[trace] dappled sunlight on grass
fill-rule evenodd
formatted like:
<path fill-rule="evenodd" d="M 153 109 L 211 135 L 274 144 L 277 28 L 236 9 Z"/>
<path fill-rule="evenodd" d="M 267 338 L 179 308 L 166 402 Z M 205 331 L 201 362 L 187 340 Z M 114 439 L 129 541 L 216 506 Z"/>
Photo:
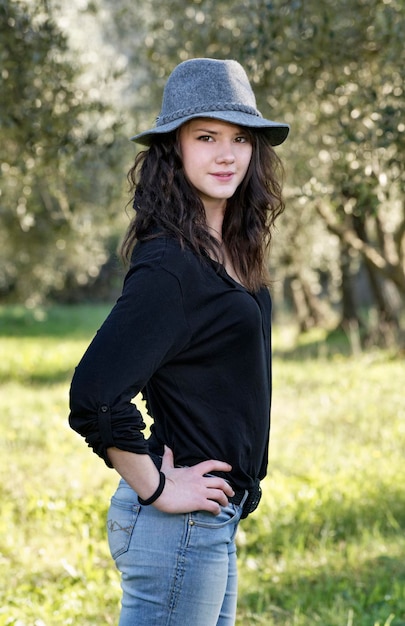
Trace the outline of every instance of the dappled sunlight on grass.
<path fill-rule="evenodd" d="M 80 340 L 65 341 L 57 338 L 46 337 L 41 339 L 31 337 L 22 339 L 14 338 L 1 339 L 3 358 L 0 362 L 0 383 L 11 381 L 30 384 L 44 384 L 48 385 L 69 380 L 72 376 L 74 368 L 84 351 L 87 342 Z"/>
<path fill-rule="evenodd" d="M 389 624 L 403 626 L 404 588 L 405 569 L 403 557 L 405 550 L 404 541 L 398 551 L 398 540 L 381 542 L 375 536 L 369 541 L 364 540 L 359 544 L 342 545 L 340 550 L 327 551 L 323 548 L 310 554 L 300 551 L 290 554 L 287 559 L 269 560 L 267 568 L 254 572 L 244 569 L 241 583 L 242 593 L 240 606 L 246 615 L 259 615 L 264 622 L 244 621 L 244 617 L 236 624 L 265 623 L 271 626 L 297 626 L 315 624 L 331 626 L 340 626 L 350 623 L 363 626 Z M 348 622 L 349 615 L 352 621 Z"/>
<path fill-rule="evenodd" d="M 403 360 L 385 352 L 365 352 L 355 356 L 320 346 L 328 337 L 318 332 L 315 343 L 308 338 L 299 346 L 293 335 L 275 338 L 273 421 L 268 476 L 263 483 L 263 499 L 259 510 L 241 523 L 238 535 L 240 570 L 240 596 L 237 626 L 405 626 L 405 493 L 404 489 L 405 409 L 402 392 L 405 369 Z M 46 312 L 50 327 L 45 323 L 3 311 L 2 352 L 5 356 L 0 365 L 1 436 L 0 441 L 0 565 L 7 574 L 0 582 L 0 626 L 47 626 L 116 624 L 120 595 L 119 580 L 108 551 L 105 528 L 106 511 L 118 477 L 102 463 L 67 425 L 69 380 L 75 366 L 106 311 L 66 307 Z M 10 321 L 11 331 L 7 337 L 6 327 Z"/>

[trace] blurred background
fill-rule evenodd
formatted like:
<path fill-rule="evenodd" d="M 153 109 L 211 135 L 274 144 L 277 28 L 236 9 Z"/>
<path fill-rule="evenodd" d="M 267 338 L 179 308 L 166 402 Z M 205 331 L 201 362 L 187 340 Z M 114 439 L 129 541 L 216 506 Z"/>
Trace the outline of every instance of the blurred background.
<path fill-rule="evenodd" d="M 268 475 L 264 481 L 261 508 L 241 524 L 237 538 L 240 567 L 237 626 L 405 626 L 405 405 L 404 401 L 405 229 L 405 96 L 405 0 L 0 0 L 0 571 L 0 626 L 116 625 L 121 597 L 119 579 L 108 551 L 105 525 L 110 497 L 118 479 L 68 426 L 68 391 L 74 368 L 120 292 L 124 270 L 116 250 L 131 217 L 126 176 L 138 148 L 127 138 L 155 123 L 166 78 L 180 61 L 199 56 L 237 59 L 248 71 L 263 115 L 291 124 L 290 139 L 277 150 L 284 163 L 286 211 L 278 220 L 271 258 L 275 319 L 273 339 L 274 393 Z"/>
<path fill-rule="evenodd" d="M 169 73 L 178 62 L 194 57 L 235 58 L 244 65 L 250 77 L 263 115 L 291 124 L 290 139 L 278 150 L 286 169 L 286 211 L 279 221 L 272 253 L 273 290 L 277 311 L 289 309 L 302 331 L 329 323 L 362 345 L 398 345 L 404 305 L 405 281 L 404 137 L 405 123 L 405 48 L 403 44 L 404 0 L 235 0 L 147 0 L 1 0 L 0 5 L 0 304 L 19 303 L 31 308 L 45 303 L 72 303 L 80 301 L 111 301 L 119 293 L 123 272 L 116 250 L 130 217 L 126 174 L 134 159 L 136 147 L 127 140 L 132 134 L 150 126 L 159 112 L 162 90 Z"/>

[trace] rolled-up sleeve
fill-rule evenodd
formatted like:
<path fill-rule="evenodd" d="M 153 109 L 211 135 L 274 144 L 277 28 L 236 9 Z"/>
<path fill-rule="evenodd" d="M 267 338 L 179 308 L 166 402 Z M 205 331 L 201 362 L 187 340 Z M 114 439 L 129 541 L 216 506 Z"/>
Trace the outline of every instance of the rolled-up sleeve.
<path fill-rule="evenodd" d="M 148 446 L 143 434 L 145 425 L 140 412 L 132 401 L 158 369 L 168 360 L 180 352 L 189 340 L 190 335 L 184 313 L 181 285 L 176 277 L 160 266 L 140 265 L 132 268 L 126 278 L 121 296 L 94 338 L 76 369 L 71 383 L 69 424 L 72 428 L 84 437 L 89 446 L 111 467 L 106 448 L 112 447 L 141 454 L 148 454 Z"/>

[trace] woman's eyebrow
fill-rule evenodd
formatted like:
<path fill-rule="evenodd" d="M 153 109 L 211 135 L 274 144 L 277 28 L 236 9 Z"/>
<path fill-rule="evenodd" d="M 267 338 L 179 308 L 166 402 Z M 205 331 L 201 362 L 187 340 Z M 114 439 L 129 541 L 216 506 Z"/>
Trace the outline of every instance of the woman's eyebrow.
<path fill-rule="evenodd" d="M 211 129 L 207 128 L 195 128 L 194 127 L 193 132 L 203 132 L 216 135 L 219 134 L 219 131 L 215 131 Z"/>
<path fill-rule="evenodd" d="M 214 135 L 218 135 L 222 134 L 222 131 L 217 131 L 207 128 L 202 127 L 199 127 L 192 129 L 192 132 L 201 132 L 208 133 Z M 235 136 L 242 134 L 244 132 L 240 129 L 236 129 L 234 135 L 235 133 Z"/>

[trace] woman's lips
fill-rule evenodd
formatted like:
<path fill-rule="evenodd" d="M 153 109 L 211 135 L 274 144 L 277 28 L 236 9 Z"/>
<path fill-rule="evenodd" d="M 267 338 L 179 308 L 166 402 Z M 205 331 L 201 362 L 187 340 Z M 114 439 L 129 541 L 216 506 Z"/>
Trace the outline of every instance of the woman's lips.
<path fill-rule="evenodd" d="M 216 173 L 212 173 L 212 176 L 219 180 L 224 181 L 228 181 L 232 179 L 234 175 L 234 172 L 218 172 Z"/>

